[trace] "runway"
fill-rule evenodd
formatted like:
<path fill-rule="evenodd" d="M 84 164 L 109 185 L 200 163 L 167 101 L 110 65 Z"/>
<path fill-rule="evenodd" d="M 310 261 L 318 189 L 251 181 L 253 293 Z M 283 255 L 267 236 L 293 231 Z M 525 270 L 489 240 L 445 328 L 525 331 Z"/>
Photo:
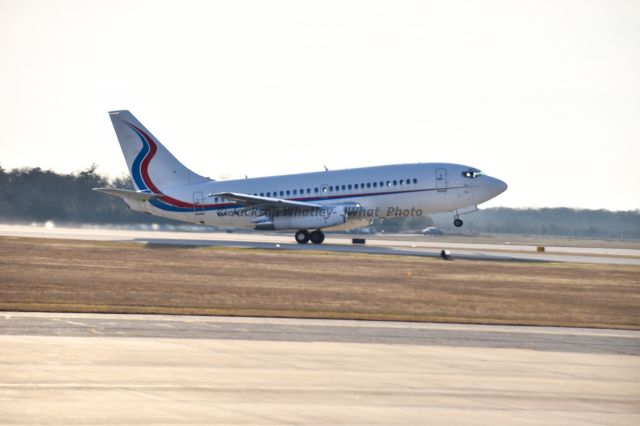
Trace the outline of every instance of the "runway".
<path fill-rule="evenodd" d="M 329 424 L 384 425 L 391 424 L 490 425 L 500 424 L 635 425 L 640 419 L 640 333 L 631 331 L 383 322 L 331 321 L 244 318 L 74 314 L 5 313 L 0 316 L 0 421 L 3 425 L 58 424 L 135 424 L 324 425 Z"/>
<path fill-rule="evenodd" d="M 454 258 L 474 260 L 548 262 L 562 262 L 627 265 L 640 265 L 640 250 L 623 248 L 545 247 L 545 252 L 539 253 L 536 246 L 493 244 L 456 243 L 443 241 L 420 241 L 389 239 L 382 239 L 376 236 L 368 237 L 365 245 L 355 245 L 351 243 L 351 237 L 342 235 L 328 235 L 323 245 L 303 245 L 295 244 L 291 235 L 251 233 L 212 233 L 149 231 L 134 231 L 114 229 L 74 228 L 51 228 L 15 225 L 0 225 L 0 236 L 71 239 L 109 241 L 127 241 L 150 244 L 197 246 L 216 246 L 270 249 L 304 250 L 392 255 L 403 255 L 437 257 L 443 249 L 449 250 Z"/>
<path fill-rule="evenodd" d="M 245 425 L 493 425 L 497 424 L 632 425 L 640 424 L 640 332 L 624 330 L 361 321 L 284 319 L 237 317 L 36 313 L 2 312 L 0 316 L 0 425 L 82 424 Z M 438 256 L 442 247 L 451 250 L 454 258 L 536 262 L 560 261 L 569 262 L 639 264 L 639 250 L 549 247 L 545 253 L 536 253 L 533 246 L 454 243 L 426 241 L 368 239 L 365 246 L 352 245 L 345 236 L 330 236 L 323 246 L 290 244 L 290 235 L 168 232 L 14 226 L 1 225 L 0 236 L 131 242 L 150 245 L 209 246 Z M 53 240 L 34 267 L 50 277 L 48 268 L 58 267 L 58 277 L 65 266 L 52 261 L 51 250 L 66 243 Z M 132 293 L 118 292 L 127 299 L 143 288 L 133 284 Z M 86 287 L 91 281 L 91 274 L 73 284 Z M 496 268 L 513 265 L 483 263 L 482 267 Z M 465 263 L 431 262 L 457 266 L 457 274 Z M 16 269 L 15 280 L 24 275 L 24 269 Z M 89 262 L 84 267 L 92 272 L 96 265 Z M 43 248 L 41 240 L 30 245 Z M 577 265 L 562 266 L 575 271 Z M 545 265 L 517 265 L 529 268 Z M 354 303 L 348 297 L 340 303 Z"/>
<path fill-rule="evenodd" d="M 92 314 L 23 313 L 0 313 L 0 331 L 5 335 L 43 336 L 105 337 L 168 338 L 303 342 L 324 342 L 467 347 L 529 349 L 560 352 L 611 354 L 640 356 L 640 332 L 634 331 L 552 327 L 502 326 L 371 321 L 286 319 L 270 318 L 232 317 Z"/>

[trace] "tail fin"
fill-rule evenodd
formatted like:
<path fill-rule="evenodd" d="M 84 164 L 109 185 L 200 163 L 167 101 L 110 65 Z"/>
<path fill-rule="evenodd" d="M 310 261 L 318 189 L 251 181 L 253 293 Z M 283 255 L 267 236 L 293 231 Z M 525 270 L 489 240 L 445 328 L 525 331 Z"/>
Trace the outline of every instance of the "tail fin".
<path fill-rule="evenodd" d="M 113 125 L 135 187 L 139 191 L 162 193 L 164 188 L 204 182 L 210 180 L 191 171 L 182 164 L 127 110 L 109 112 Z"/>

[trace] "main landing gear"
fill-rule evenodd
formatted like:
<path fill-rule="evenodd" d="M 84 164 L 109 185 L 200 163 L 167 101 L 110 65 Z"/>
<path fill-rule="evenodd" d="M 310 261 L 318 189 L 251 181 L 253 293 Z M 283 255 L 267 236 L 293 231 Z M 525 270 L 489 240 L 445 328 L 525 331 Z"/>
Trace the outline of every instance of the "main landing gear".
<path fill-rule="evenodd" d="M 325 237 L 324 234 L 321 230 L 316 230 L 309 232 L 306 230 L 300 230 L 296 232 L 295 237 L 296 242 L 300 244 L 305 244 L 310 241 L 314 244 L 321 244 L 324 240 Z"/>

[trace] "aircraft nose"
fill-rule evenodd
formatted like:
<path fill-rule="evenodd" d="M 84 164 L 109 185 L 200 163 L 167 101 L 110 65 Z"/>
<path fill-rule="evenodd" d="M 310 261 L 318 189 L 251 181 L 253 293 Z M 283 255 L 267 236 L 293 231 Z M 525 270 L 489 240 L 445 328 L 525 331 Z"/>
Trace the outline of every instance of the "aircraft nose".
<path fill-rule="evenodd" d="M 488 176 L 484 175 L 486 176 L 482 176 L 478 183 L 477 191 L 474 192 L 476 199 L 476 204 L 480 204 L 490 200 L 494 198 L 507 190 L 508 186 L 505 182 L 499 179 Z"/>
<path fill-rule="evenodd" d="M 508 187 L 508 185 L 503 181 L 499 179 L 495 178 L 491 178 L 490 186 L 491 188 L 492 193 L 492 197 L 494 197 L 506 191 Z"/>

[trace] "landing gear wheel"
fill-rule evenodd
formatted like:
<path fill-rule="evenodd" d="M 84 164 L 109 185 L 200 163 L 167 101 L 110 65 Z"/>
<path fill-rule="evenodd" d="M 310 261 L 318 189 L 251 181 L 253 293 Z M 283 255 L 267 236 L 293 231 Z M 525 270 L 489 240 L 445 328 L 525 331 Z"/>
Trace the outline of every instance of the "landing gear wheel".
<path fill-rule="evenodd" d="M 463 221 L 459 218 L 455 218 L 454 221 L 454 225 L 457 227 L 462 227 L 463 225 Z"/>
<path fill-rule="evenodd" d="M 324 240 L 325 237 L 323 232 L 319 230 L 316 230 L 310 233 L 310 239 L 313 244 L 321 244 Z"/>
<path fill-rule="evenodd" d="M 310 239 L 310 235 L 308 231 L 306 230 L 300 230 L 296 232 L 295 237 L 296 242 L 300 244 L 306 244 Z"/>

